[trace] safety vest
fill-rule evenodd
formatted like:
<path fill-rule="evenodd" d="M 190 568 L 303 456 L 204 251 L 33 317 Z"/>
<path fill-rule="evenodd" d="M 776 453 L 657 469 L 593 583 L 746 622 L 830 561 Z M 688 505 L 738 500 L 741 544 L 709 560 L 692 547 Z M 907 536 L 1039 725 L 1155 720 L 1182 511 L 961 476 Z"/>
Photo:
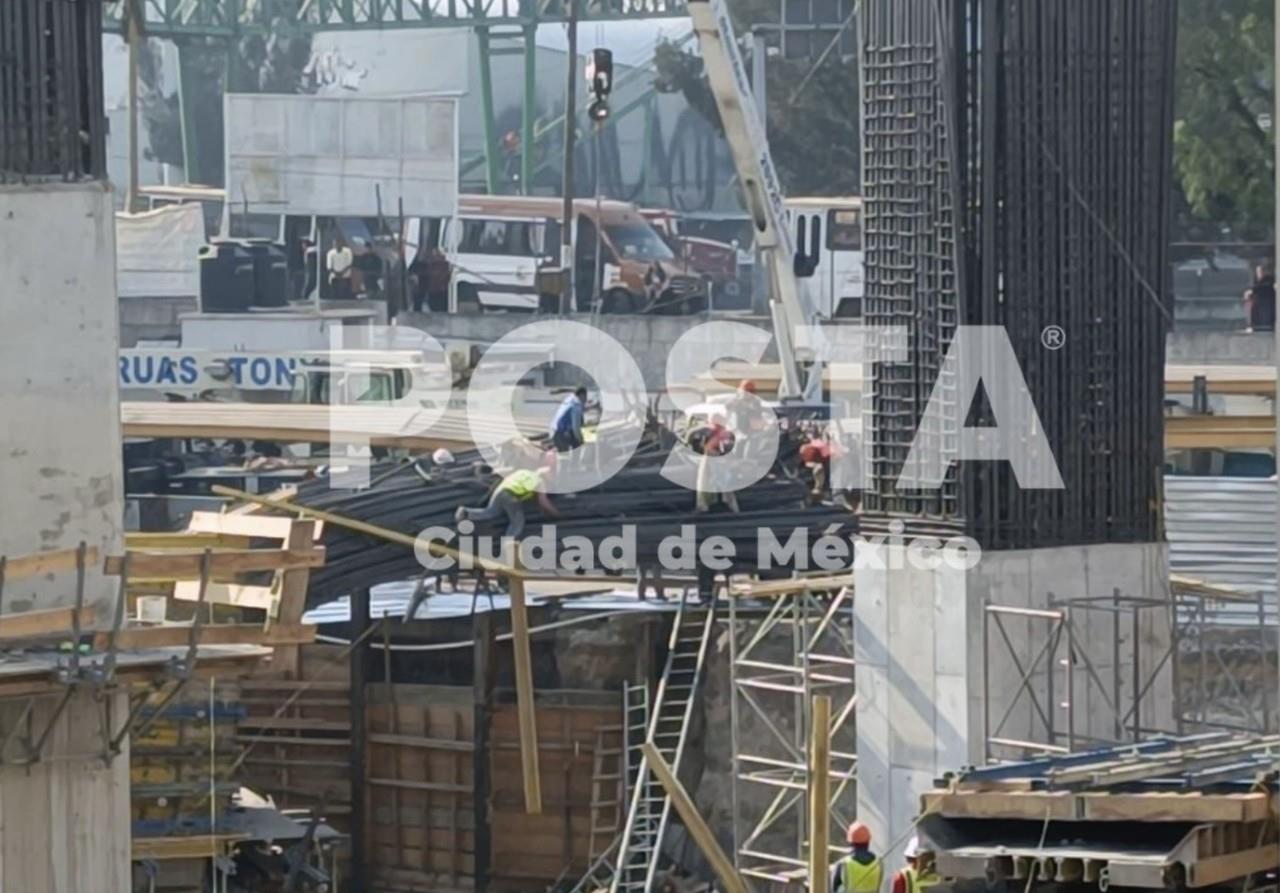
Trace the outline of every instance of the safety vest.
<path fill-rule="evenodd" d="M 902 871 L 905 882 L 906 893 L 923 893 L 943 881 L 930 867 L 923 872 L 915 868 L 907 868 Z"/>
<path fill-rule="evenodd" d="M 504 478 L 499 487 L 499 491 L 509 492 L 518 500 L 523 501 L 533 498 L 540 486 L 540 477 L 536 472 L 529 470 L 518 470 Z"/>
<path fill-rule="evenodd" d="M 877 858 L 868 863 L 862 863 L 851 857 L 847 857 L 843 862 L 842 893 L 879 893 L 883 879 L 883 863 Z"/>

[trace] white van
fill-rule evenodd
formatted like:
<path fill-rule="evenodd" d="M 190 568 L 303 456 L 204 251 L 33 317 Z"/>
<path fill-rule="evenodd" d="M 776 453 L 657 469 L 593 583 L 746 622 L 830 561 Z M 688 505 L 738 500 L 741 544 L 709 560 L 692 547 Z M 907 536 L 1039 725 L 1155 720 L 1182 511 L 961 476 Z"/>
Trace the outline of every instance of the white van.
<path fill-rule="evenodd" d="M 533 311 L 548 300 L 539 293 L 538 270 L 559 267 L 563 205 L 560 198 L 509 196 L 461 196 L 457 221 L 446 221 L 440 242 L 451 266 L 456 310 L 505 309 Z M 646 218 L 632 204 L 614 200 L 575 199 L 574 204 L 574 277 L 578 311 L 589 310 L 596 301 L 595 286 L 598 275 L 601 286 L 600 309 L 607 313 L 657 313 L 686 314 L 706 310 L 709 283 L 693 271 L 687 260 L 677 257 Z"/>
<path fill-rule="evenodd" d="M 786 199 L 785 204 L 798 253 L 814 263 L 813 276 L 804 280 L 820 314 L 826 318 L 861 319 L 865 284 L 862 214 L 863 208 L 862 198 L 799 197 Z"/>
<path fill-rule="evenodd" d="M 545 246 L 546 223 L 537 218 L 484 210 L 463 205 L 458 220 L 446 222 L 444 229 L 451 248 L 448 252 L 451 264 L 458 310 L 494 309 L 537 310 L 539 298 L 536 286 L 537 272 L 560 246 Z"/>

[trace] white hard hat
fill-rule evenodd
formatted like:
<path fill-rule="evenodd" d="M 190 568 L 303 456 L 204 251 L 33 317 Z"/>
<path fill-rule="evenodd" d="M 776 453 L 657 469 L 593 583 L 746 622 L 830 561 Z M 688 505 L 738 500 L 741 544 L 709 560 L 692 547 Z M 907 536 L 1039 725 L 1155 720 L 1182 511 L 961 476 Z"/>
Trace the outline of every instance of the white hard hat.
<path fill-rule="evenodd" d="M 454 463 L 454 457 L 450 451 L 444 448 L 438 448 L 432 455 L 432 460 L 435 465 L 440 466 L 448 465 Z"/>
<path fill-rule="evenodd" d="M 911 859 L 918 858 L 920 851 L 920 843 L 918 835 L 914 835 L 909 841 L 904 851 L 904 858 Z"/>

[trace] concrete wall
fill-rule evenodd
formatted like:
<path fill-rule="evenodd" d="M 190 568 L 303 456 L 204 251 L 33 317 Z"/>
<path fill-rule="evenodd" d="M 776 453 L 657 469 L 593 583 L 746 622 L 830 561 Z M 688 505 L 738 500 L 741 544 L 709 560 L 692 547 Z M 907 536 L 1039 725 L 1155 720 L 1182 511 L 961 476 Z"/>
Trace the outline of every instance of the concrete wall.
<path fill-rule="evenodd" d="M 112 730 L 122 727 L 128 714 L 128 699 L 124 693 L 109 695 L 102 706 L 90 691 L 82 690 L 69 704 L 54 725 L 40 762 L 30 766 L 7 765 L 0 769 L 0 889 L 17 893 L 77 893 L 131 890 L 129 742 L 122 743 L 122 752 L 107 765 L 101 757 L 101 734 L 98 723 L 108 711 Z M 46 726 L 61 697 L 55 696 L 38 699 L 31 715 L 36 734 Z M 0 704 L 0 728 L 12 728 L 25 704 L 15 699 Z M 13 747 L 8 754 L 12 760 L 19 748 Z"/>
<path fill-rule="evenodd" d="M 110 195 L 103 184 L 0 187 L 0 279 L 12 290 L 0 304 L 0 493 L 4 494 L 0 517 L 0 554 L 14 556 L 75 547 L 82 540 L 104 552 L 120 552 L 123 534 L 123 498 L 116 365 L 118 318 L 115 284 L 114 223 Z M 5 586 L 5 612 L 66 606 L 75 601 L 75 571 L 40 579 L 12 580 Z M 114 593 L 114 584 L 91 573 L 85 601 L 105 609 Z M 109 623 L 110 610 L 99 610 L 99 616 Z"/>
<path fill-rule="evenodd" d="M 657 390 L 666 386 L 666 365 L 672 347 L 685 332 L 708 319 L 705 315 L 676 317 L 627 315 L 593 317 L 589 314 L 573 314 L 567 319 L 592 325 L 619 341 L 633 356 L 640 368 L 649 390 Z M 407 313 L 398 317 L 399 324 L 413 326 L 429 333 L 447 346 L 450 340 L 491 343 L 524 325 L 552 317 L 511 313 L 493 314 L 448 314 L 431 315 Z M 733 321 L 751 324 L 768 331 L 770 326 L 767 320 L 734 317 Z M 777 360 L 771 347 L 766 360 Z"/>
<path fill-rule="evenodd" d="M 180 318 L 183 314 L 196 312 L 199 308 L 195 297 L 120 297 L 119 304 L 120 346 L 124 348 L 136 347 L 142 341 L 176 340 L 180 334 Z"/>
<path fill-rule="evenodd" d="M 1019 682 L 1047 641 L 1054 624 L 1046 618 L 1006 617 L 1003 622 L 1012 650 L 992 623 L 984 646 L 985 604 L 1036 609 L 1076 602 L 1069 610 L 1075 638 L 1072 652 L 1065 630 L 1056 656 L 1062 661 L 1073 652 L 1073 697 L 1067 697 L 1065 666 L 1055 667 L 1053 698 L 1049 698 L 1047 660 L 1032 673 L 1032 686 L 1066 746 L 1067 702 L 1072 702 L 1078 749 L 1086 736 L 1114 741 L 1113 689 L 1115 660 L 1113 614 L 1082 609 L 1080 599 L 1122 595 L 1164 601 L 1167 597 L 1167 548 L 1160 544 L 1070 547 L 986 554 L 970 572 L 944 566 L 930 571 L 909 566 L 901 546 L 877 547 L 889 570 L 861 567 L 856 571 L 855 632 L 859 705 L 857 713 L 858 813 L 882 842 L 903 836 L 918 813 L 918 795 L 943 773 L 983 762 L 984 753 L 984 651 L 987 655 L 992 735 L 1007 707 L 1015 705 L 999 737 L 1047 743 L 1046 729 L 1026 692 L 1019 694 Z M 1171 642 L 1170 615 L 1162 606 L 1139 611 L 1137 673 L 1133 672 L 1133 613 L 1123 613 L 1118 629 L 1122 714 L 1130 707 L 1135 676 L 1140 688 L 1157 674 L 1143 701 L 1144 726 L 1172 730 L 1173 704 L 1172 672 L 1168 662 L 1156 672 Z M 1023 754 L 1005 749 L 994 754 L 1009 759 Z M 1091 664 L 1099 677 L 1093 680 L 1085 664 Z"/>
<path fill-rule="evenodd" d="M 602 327 L 634 353 L 651 388 L 664 385 L 666 357 L 671 345 L 684 331 L 708 317 L 605 316 L 594 319 L 585 314 L 569 317 Z M 1275 362 L 1275 339 L 1269 335 L 1238 332 L 1192 332 L 1172 332 L 1168 338 L 1168 362 L 1172 364 L 1270 364 Z M 403 313 L 398 322 L 425 330 L 442 339 L 453 338 L 489 343 L 520 326 L 546 317 L 513 313 L 490 314 L 425 314 Z M 121 345 L 131 348 L 141 339 L 179 338 L 179 315 L 197 309 L 192 299 L 174 298 L 121 298 Z M 771 330 L 768 318 L 735 317 L 731 319 Z M 375 307 L 385 312 L 382 302 L 359 302 L 361 307 Z"/>
<path fill-rule="evenodd" d="M 1272 333 L 1176 331 L 1169 335 L 1167 342 L 1167 362 L 1171 364 L 1216 364 L 1268 365 L 1276 363 L 1276 339 Z"/>

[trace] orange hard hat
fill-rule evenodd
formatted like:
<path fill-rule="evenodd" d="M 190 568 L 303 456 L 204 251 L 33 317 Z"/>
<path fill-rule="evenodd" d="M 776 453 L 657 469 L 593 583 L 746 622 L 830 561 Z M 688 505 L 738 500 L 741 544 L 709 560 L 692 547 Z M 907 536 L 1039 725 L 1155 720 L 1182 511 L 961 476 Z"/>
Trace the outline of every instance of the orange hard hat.
<path fill-rule="evenodd" d="M 745 379 L 740 384 L 740 390 L 747 393 L 756 393 L 757 387 L 754 381 L 749 379 Z"/>
<path fill-rule="evenodd" d="M 848 843 L 851 845 L 865 846 L 870 844 L 871 838 L 871 832 L 867 825 L 861 822 L 855 822 L 849 826 L 847 834 Z"/>

